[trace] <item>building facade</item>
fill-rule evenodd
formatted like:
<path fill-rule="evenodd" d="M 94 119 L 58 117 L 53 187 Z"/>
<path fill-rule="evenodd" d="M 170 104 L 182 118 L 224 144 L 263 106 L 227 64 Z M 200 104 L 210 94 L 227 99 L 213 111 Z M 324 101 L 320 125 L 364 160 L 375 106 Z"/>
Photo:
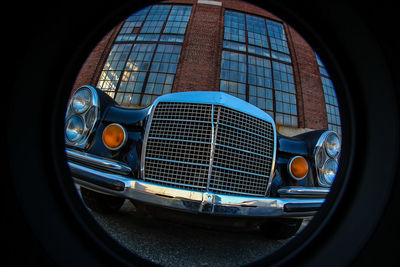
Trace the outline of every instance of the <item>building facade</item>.
<path fill-rule="evenodd" d="M 270 114 L 276 122 L 278 131 L 284 134 L 292 135 L 313 129 L 331 129 L 341 134 L 339 109 L 333 85 L 323 64 L 308 43 L 292 28 L 279 18 L 265 10 L 245 2 L 234 0 L 206 1 L 202 0 L 167 0 L 134 13 L 108 33 L 89 56 L 75 82 L 74 89 L 86 84 L 98 87 L 115 99 L 120 105 L 128 107 L 141 107 L 149 105 L 160 95 L 169 93 L 185 91 L 220 91 L 228 93 L 249 102 Z"/>

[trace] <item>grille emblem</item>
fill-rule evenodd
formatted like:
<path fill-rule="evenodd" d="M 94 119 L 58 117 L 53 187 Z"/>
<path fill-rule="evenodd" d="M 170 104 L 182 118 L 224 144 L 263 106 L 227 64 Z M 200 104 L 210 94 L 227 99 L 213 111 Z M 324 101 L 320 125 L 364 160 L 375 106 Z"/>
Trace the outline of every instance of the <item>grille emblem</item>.
<path fill-rule="evenodd" d="M 199 208 L 199 212 L 207 212 L 212 213 L 214 212 L 215 200 L 215 195 L 208 192 L 204 192 L 206 193 L 203 193 L 203 199 Z"/>

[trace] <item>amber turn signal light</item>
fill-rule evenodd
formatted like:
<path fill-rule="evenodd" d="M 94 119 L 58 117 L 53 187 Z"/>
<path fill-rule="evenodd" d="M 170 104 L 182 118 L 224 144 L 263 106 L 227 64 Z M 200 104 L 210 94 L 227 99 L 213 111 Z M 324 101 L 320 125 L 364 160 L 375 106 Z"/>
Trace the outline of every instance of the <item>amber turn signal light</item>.
<path fill-rule="evenodd" d="M 106 147 L 111 150 L 116 150 L 120 148 L 125 144 L 126 140 L 126 132 L 124 128 L 120 125 L 115 123 L 109 125 L 104 129 L 102 137 L 103 142 Z"/>
<path fill-rule="evenodd" d="M 295 156 L 297 157 L 293 157 L 289 162 L 288 166 L 288 170 L 293 179 L 299 180 L 303 179 L 307 175 L 309 168 L 307 160 L 303 157 L 301 156 Z"/>

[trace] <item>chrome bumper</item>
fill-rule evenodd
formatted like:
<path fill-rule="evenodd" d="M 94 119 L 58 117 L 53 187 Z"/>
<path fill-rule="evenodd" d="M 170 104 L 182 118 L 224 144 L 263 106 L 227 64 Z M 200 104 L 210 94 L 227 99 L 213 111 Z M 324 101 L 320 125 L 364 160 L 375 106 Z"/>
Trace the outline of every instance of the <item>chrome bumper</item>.
<path fill-rule="evenodd" d="M 218 194 L 211 192 L 201 192 L 163 186 L 128 177 L 127 172 L 129 167 L 122 163 L 99 158 L 99 157 L 67 149 L 68 164 L 75 182 L 81 186 L 100 192 L 117 196 L 140 201 L 151 204 L 193 213 L 203 213 L 230 216 L 273 217 L 306 217 L 314 215 L 325 200 L 322 196 L 327 194 L 329 190 L 323 189 L 319 190 L 315 189 L 306 190 L 292 187 L 286 190 L 283 198 L 254 197 Z M 290 197 L 291 194 L 299 196 L 302 191 L 304 196 L 308 196 L 308 198 L 295 197 Z M 111 164 L 113 168 L 106 168 Z M 103 170 L 108 169 L 108 172 Z"/>

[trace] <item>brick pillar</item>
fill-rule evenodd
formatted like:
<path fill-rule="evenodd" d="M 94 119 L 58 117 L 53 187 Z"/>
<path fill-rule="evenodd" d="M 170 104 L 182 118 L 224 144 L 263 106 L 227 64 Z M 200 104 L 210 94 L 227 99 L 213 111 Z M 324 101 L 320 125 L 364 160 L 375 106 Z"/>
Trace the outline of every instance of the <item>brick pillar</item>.
<path fill-rule="evenodd" d="M 327 129 L 328 125 L 324 94 L 317 62 L 314 52 L 310 45 L 303 39 L 301 35 L 288 25 L 288 37 L 291 48 L 295 77 L 297 93 L 296 98 L 298 108 L 299 128 L 319 129 Z"/>
<path fill-rule="evenodd" d="M 219 67 L 220 63 L 222 26 L 221 22 L 222 14 L 222 6 L 199 4 L 193 5 L 192 17 L 188 25 L 186 39 L 183 45 L 178 67 L 173 88 L 173 92 L 180 91 L 215 91 L 219 89 L 218 83 L 219 79 Z"/>

